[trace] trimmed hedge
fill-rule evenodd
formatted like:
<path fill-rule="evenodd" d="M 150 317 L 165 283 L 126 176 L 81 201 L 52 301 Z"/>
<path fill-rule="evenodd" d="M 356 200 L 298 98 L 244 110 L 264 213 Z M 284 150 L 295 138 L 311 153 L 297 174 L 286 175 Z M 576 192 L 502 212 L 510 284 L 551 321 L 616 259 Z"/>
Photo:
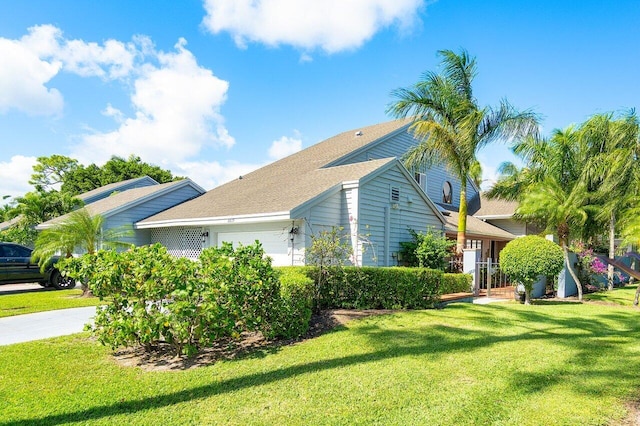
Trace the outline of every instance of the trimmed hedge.
<path fill-rule="evenodd" d="M 383 267 L 355 267 L 325 268 L 323 276 L 319 267 L 288 267 L 298 269 L 314 281 L 316 288 L 315 309 L 421 309 L 434 307 L 439 300 L 443 275 L 441 271 L 423 268 Z"/>
<path fill-rule="evenodd" d="M 441 290 L 440 294 L 446 294 L 466 292 L 472 292 L 471 285 L 473 277 L 469 274 L 453 273 L 444 273 L 442 279 Z"/>
<path fill-rule="evenodd" d="M 302 271 L 291 268 L 283 268 L 281 269 L 276 269 L 279 273 L 281 304 L 280 308 L 277 335 L 281 337 L 292 338 L 303 335 L 307 332 L 309 328 L 313 305 L 314 284 L 312 279 L 306 276 Z"/>

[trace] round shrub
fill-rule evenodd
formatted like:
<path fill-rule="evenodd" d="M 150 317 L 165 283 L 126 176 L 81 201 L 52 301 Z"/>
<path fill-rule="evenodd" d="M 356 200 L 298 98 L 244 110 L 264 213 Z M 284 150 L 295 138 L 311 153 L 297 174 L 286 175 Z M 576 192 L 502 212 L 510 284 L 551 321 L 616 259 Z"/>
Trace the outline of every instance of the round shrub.
<path fill-rule="evenodd" d="M 514 281 L 523 285 L 525 289 L 525 303 L 530 305 L 530 296 L 534 283 L 541 275 L 546 276 L 551 276 L 559 274 L 563 266 L 563 253 L 561 248 L 557 244 L 538 236 L 526 236 L 514 240 L 508 243 L 500 253 L 500 269 Z"/>

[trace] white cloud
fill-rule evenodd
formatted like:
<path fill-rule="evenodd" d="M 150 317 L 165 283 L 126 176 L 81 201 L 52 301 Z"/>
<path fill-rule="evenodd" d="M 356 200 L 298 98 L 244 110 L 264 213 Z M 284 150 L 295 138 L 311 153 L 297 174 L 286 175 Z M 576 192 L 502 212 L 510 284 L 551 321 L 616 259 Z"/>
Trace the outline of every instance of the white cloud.
<path fill-rule="evenodd" d="M 268 151 L 269 157 L 275 160 L 285 157 L 301 150 L 302 146 L 302 141 L 299 132 L 295 131 L 295 137 L 291 137 L 283 136 L 279 140 L 273 141 Z"/>
<path fill-rule="evenodd" d="M 59 90 L 48 87 L 52 79 L 60 72 L 67 71 L 84 77 L 95 76 L 105 79 L 115 79 L 128 76 L 134 69 L 135 59 L 139 53 L 134 42 L 126 43 L 108 39 L 102 46 L 93 42 L 87 43 L 81 40 L 65 40 L 60 29 L 51 25 L 29 27 L 28 34 L 17 40 L 0 38 L 0 55 L 3 59 L 3 64 L 0 68 L 0 113 L 15 109 L 31 115 L 60 115 L 63 108 L 63 97 Z M 135 39 L 141 46 L 145 45 L 145 39 Z"/>
<path fill-rule="evenodd" d="M 229 83 L 214 76 L 210 70 L 199 66 L 193 54 L 185 48 L 186 42 L 182 39 L 175 45 L 176 51 L 170 53 L 156 52 L 158 66 L 147 63 L 142 66 L 134 83 L 134 91 L 131 97 L 135 115 L 125 118 L 121 112 L 109 105 L 103 113 L 114 117 L 119 125 L 118 129 L 104 133 L 99 132 L 83 136 L 81 143 L 74 148 L 73 156 L 83 162 L 103 162 L 113 155 L 127 157 L 134 153 L 148 162 L 161 165 L 178 163 L 194 157 L 206 146 L 219 146 L 230 148 L 236 142 L 224 126 L 224 121 L 219 109 L 225 101 Z"/>
<path fill-rule="evenodd" d="M 33 165 L 37 162 L 36 157 L 29 157 L 17 155 L 11 158 L 9 162 L 0 162 L 0 180 L 1 184 L 0 193 L 0 199 L 6 195 L 13 197 L 21 196 L 34 189 L 28 183 L 33 171 Z M 9 200 L 4 200 L 1 204 L 5 204 Z"/>
<path fill-rule="evenodd" d="M 261 0 L 205 0 L 204 5 L 207 14 L 203 20 L 204 26 L 214 34 L 224 31 L 229 32 L 239 47 L 246 48 L 248 42 L 257 42 L 272 46 L 286 44 L 305 50 L 321 49 L 328 53 L 358 48 L 380 30 L 390 26 L 397 26 L 404 30 L 416 23 L 418 11 L 426 4 L 424 0 Z"/>
<path fill-rule="evenodd" d="M 490 189 L 497 181 L 499 174 L 496 167 L 487 163 L 483 163 L 481 160 L 482 174 L 481 190 L 486 191 Z"/>
<path fill-rule="evenodd" d="M 3 63 L 0 67 L 0 114 L 13 109 L 32 115 L 58 115 L 62 112 L 63 104 L 63 97 L 57 89 L 45 86 L 60 71 L 61 63 L 57 61 L 50 62 L 43 60 L 35 53 L 24 46 L 24 42 L 0 38 L 0 55 Z"/>

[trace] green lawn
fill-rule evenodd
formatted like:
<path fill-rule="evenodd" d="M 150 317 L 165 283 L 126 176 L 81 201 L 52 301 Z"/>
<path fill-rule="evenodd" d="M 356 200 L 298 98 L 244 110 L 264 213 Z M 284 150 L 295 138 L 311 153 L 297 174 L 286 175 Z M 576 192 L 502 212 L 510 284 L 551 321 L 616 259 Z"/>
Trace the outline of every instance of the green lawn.
<path fill-rule="evenodd" d="M 483 305 L 454 304 L 440 310 L 406 312 L 356 321 L 315 339 L 277 349 L 259 351 L 244 357 L 186 371 L 152 372 L 116 364 L 108 350 L 82 334 L 44 341 L 0 347 L 0 425 L 19 425 L 75 423 L 88 424 L 295 424 L 381 424 L 437 424 L 590 425 L 605 424 L 625 416 L 625 402 L 637 398 L 640 387 L 640 323 L 636 309 L 603 305 L 551 302 L 541 302 L 529 307 L 515 303 Z"/>
<path fill-rule="evenodd" d="M 594 293 L 584 295 L 584 300 L 591 301 L 607 302 L 624 306 L 632 306 L 637 288 L 637 284 L 635 285 L 629 285 L 620 288 L 616 288 L 612 291 L 605 291 Z"/>
<path fill-rule="evenodd" d="M 28 292 L 16 294 L 0 294 L 0 318 L 5 317 L 22 314 L 60 309 L 98 305 L 104 303 L 95 297 L 81 297 L 82 290 L 76 289 L 71 290 Z"/>

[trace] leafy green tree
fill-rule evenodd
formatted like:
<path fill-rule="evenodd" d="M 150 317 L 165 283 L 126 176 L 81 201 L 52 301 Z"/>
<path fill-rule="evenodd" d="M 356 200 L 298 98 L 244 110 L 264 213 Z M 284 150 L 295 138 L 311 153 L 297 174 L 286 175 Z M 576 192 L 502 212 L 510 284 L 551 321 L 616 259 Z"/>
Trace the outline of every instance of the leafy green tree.
<path fill-rule="evenodd" d="M 48 157 L 38 157 L 37 162 L 33 167 L 34 172 L 31 176 L 29 183 L 35 187 L 37 191 L 43 192 L 55 189 L 64 182 L 65 176 L 69 173 L 71 173 L 79 167 L 77 160 L 64 156 L 55 154 Z"/>
<path fill-rule="evenodd" d="M 518 112 L 505 99 L 496 107 L 480 107 L 473 94 L 472 83 L 476 75 L 476 61 L 464 50 L 457 54 L 449 50 L 437 52 L 442 59 L 442 73 L 426 72 L 420 81 L 411 87 L 398 89 L 391 93 L 397 100 L 388 108 L 388 112 L 397 117 L 410 117 L 413 121 L 411 129 L 420 142 L 407 152 L 404 159 L 406 166 L 411 169 L 429 167 L 436 163 L 443 163 L 461 181 L 458 231 L 456 251 L 461 254 L 466 239 L 466 221 L 467 215 L 466 182 L 473 174 L 479 150 L 491 142 L 501 139 L 515 139 L 537 133 L 538 121 L 537 115 L 530 111 Z"/>
<path fill-rule="evenodd" d="M 76 195 L 91 191 L 104 185 L 103 183 L 102 169 L 93 163 L 88 166 L 80 166 L 76 169 L 66 175 L 61 187 L 61 191 L 71 194 Z"/>
<path fill-rule="evenodd" d="M 62 193 L 55 190 L 49 191 L 36 191 L 27 193 L 23 197 L 19 197 L 15 200 L 16 204 L 10 214 L 14 217 L 20 216 L 18 222 L 7 230 L 2 232 L 3 240 L 15 242 L 29 246 L 33 245 L 37 235 L 35 228 L 36 225 L 67 213 L 83 205 L 82 201 L 67 194 Z"/>
<path fill-rule="evenodd" d="M 539 236 L 527 236 L 510 241 L 501 252 L 500 257 L 500 269 L 517 282 L 523 285 L 525 289 L 525 304 L 529 305 L 533 286 L 540 276 L 545 276 L 549 277 L 558 275 L 562 269 L 564 263 L 562 249 L 554 243 Z"/>
<path fill-rule="evenodd" d="M 0 222 L 8 221 L 19 214 L 15 211 L 15 202 L 10 202 L 0 206 Z M 7 200 L 12 196 L 7 195 L 2 197 L 2 200 Z"/>
<path fill-rule="evenodd" d="M 113 155 L 101 168 L 93 164 L 86 166 L 80 166 L 65 174 L 62 185 L 62 191 L 70 194 L 77 195 L 108 184 L 144 176 L 148 176 L 160 183 L 164 183 L 179 179 L 178 177 L 174 177 L 170 171 L 161 168 L 144 162 L 137 156 L 132 155 L 127 159 Z"/>

